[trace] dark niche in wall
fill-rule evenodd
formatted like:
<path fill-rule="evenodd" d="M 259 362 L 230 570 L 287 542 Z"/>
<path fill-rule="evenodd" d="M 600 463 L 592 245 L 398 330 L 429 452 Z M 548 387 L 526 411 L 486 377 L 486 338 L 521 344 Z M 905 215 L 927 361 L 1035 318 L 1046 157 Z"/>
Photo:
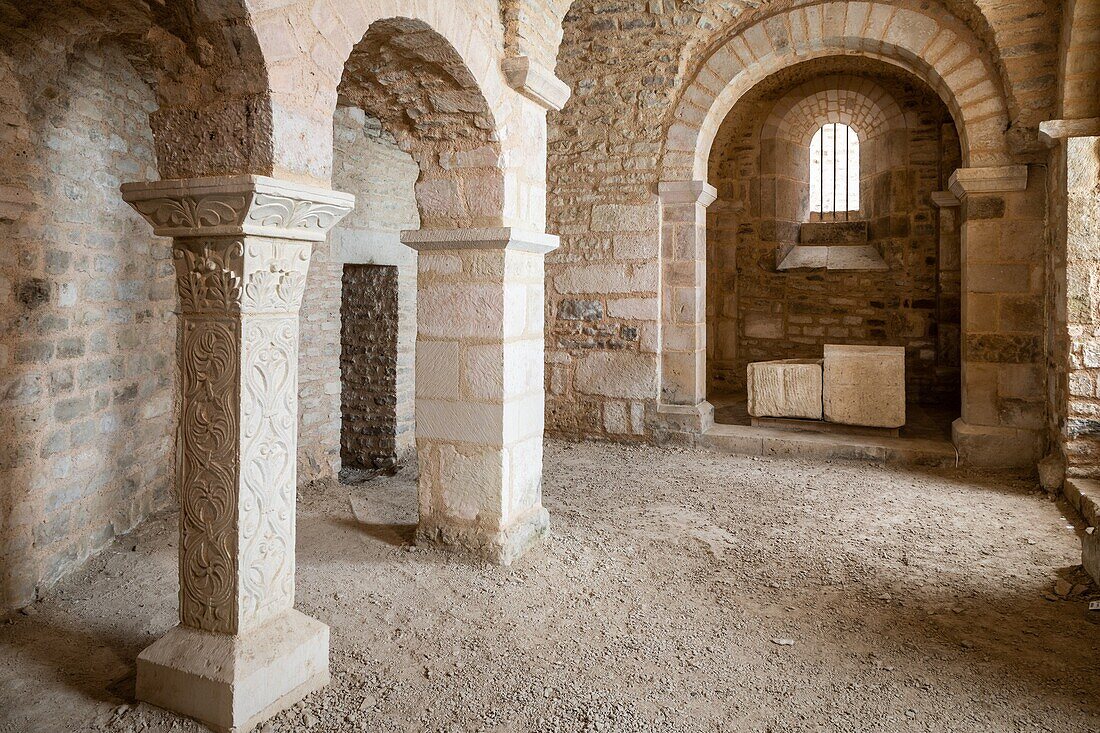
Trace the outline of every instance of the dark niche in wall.
<path fill-rule="evenodd" d="M 387 471 L 396 468 L 398 317 L 398 267 L 348 263 L 343 269 L 341 316 L 341 444 L 342 474 L 347 478 L 358 471 Z"/>

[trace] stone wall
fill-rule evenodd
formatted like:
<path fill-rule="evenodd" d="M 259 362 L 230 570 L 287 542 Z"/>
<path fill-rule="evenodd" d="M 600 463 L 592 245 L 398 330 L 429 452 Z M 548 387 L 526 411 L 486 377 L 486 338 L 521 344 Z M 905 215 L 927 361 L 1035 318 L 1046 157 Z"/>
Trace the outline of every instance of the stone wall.
<path fill-rule="evenodd" d="M 175 291 L 170 242 L 152 236 L 146 224 L 122 200 L 117 189 L 122 181 L 158 178 L 148 115 L 155 107 L 153 94 L 120 47 L 104 42 L 68 53 L 61 38 L 36 38 L 32 48 L 12 47 L 13 57 L 0 57 L 0 213 L 0 491 L 0 609 L 19 606 L 148 515 L 171 501 L 176 383 Z"/>
<path fill-rule="evenodd" d="M 723 124 L 711 154 L 711 182 L 718 190 L 718 200 L 708 208 L 708 373 L 711 392 L 743 392 L 748 363 L 783 358 L 820 358 L 825 343 L 905 346 L 907 399 L 928 403 L 958 403 L 960 293 L 958 239 L 953 251 L 940 252 L 941 240 L 931 193 L 945 190 L 949 176 L 960 164 L 959 142 L 949 113 L 936 95 L 915 78 L 865 60 L 832 59 L 795 66 L 754 89 L 740 101 Z M 862 79 L 873 81 L 904 114 L 891 129 L 861 140 L 862 210 L 852 216 L 867 222 L 868 242 L 882 257 L 888 270 L 805 268 L 777 271 L 778 260 L 799 241 L 799 224 L 808 220 L 808 141 L 767 138 L 761 130 L 772 109 L 803 79 L 833 79 L 837 85 L 858 88 Z M 815 129 L 832 118 L 809 107 L 794 110 L 811 118 L 793 121 L 801 130 Z"/>
<path fill-rule="evenodd" d="M 398 313 L 398 268 L 391 266 L 348 264 L 344 266 L 341 317 L 342 341 L 341 371 L 342 375 L 342 401 L 341 460 L 344 469 L 392 469 L 397 462 Z"/>
<path fill-rule="evenodd" d="M 354 107 L 340 107 L 334 116 L 334 159 L 333 188 L 357 195 L 356 207 L 314 251 L 301 319 L 299 474 L 305 478 L 336 475 L 340 469 L 343 416 L 341 376 L 342 360 L 346 381 L 361 385 L 372 383 L 368 373 L 355 374 L 352 363 L 367 364 L 352 353 L 354 334 L 346 331 L 342 340 L 341 302 L 356 312 L 372 307 L 369 299 L 381 296 L 377 291 L 361 292 L 360 287 L 369 285 L 360 276 L 345 280 L 346 263 L 397 266 L 396 334 L 397 356 L 392 392 L 394 400 L 396 440 L 393 446 L 393 460 L 403 460 L 412 450 L 416 279 L 415 253 L 397 242 L 397 231 L 420 228 L 413 187 L 420 172 L 416 162 L 398 147 L 393 137 L 382 130 L 382 123 Z"/>

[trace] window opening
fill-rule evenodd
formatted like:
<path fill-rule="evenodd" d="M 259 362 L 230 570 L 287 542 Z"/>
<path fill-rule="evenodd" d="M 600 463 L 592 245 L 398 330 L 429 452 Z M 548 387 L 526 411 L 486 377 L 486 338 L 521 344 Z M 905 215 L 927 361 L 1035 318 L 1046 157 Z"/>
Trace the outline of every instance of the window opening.
<path fill-rule="evenodd" d="M 835 219 L 842 212 L 847 221 L 851 212 L 859 212 L 859 140 L 854 130 L 844 123 L 827 123 L 818 129 L 811 141 L 810 152 L 810 189 L 811 211 L 823 214 L 833 213 Z"/>

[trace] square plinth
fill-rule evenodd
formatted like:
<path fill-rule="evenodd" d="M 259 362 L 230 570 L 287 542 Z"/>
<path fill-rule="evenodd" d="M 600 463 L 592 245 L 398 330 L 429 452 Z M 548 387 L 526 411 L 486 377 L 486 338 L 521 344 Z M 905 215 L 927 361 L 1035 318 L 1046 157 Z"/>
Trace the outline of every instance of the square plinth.
<path fill-rule="evenodd" d="M 902 347 L 855 346 L 825 345 L 823 382 L 824 416 L 827 421 L 848 425 L 890 428 L 901 428 L 905 423 L 905 351 Z"/>
<path fill-rule="evenodd" d="M 243 633 L 235 635 L 214 633 L 178 626 L 141 653 L 137 661 L 136 697 L 140 700 L 200 721 L 219 733 L 244 733 L 329 683 L 329 630 L 326 625 L 291 609 Z"/>
<path fill-rule="evenodd" d="M 747 374 L 748 412 L 753 417 L 797 418 L 818 420 L 822 419 L 822 360 L 789 359 L 748 364 Z"/>

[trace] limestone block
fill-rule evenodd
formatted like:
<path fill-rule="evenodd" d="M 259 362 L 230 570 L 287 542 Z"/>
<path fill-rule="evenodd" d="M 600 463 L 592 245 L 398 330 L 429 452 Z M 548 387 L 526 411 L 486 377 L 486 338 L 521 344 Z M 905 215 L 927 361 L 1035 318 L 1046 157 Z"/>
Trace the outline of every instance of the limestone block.
<path fill-rule="evenodd" d="M 748 406 L 749 414 L 754 417 L 780 417 L 813 419 L 820 420 L 822 416 L 822 364 L 820 360 L 789 359 L 748 364 L 747 374 Z"/>
<path fill-rule="evenodd" d="M 578 363 L 574 377 L 576 389 L 582 393 L 624 399 L 653 399 L 658 392 L 656 359 L 651 355 L 628 352 L 596 352 L 585 355 Z"/>
<path fill-rule="evenodd" d="M 180 625 L 139 654 L 137 661 L 136 695 L 139 699 L 201 721 L 217 732 L 248 731 L 257 724 L 294 705 L 308 694 L 326 685 L 329 680 L 328 657 L 329 628 L 322 623 L 290 609 L 260 626 L 236 635 L 207 632 Z"/>
<path fill-rule="evenodd" d="M 899 428 L 905 424 L 905 351 L 902 347 L 855 346 L 825 345 L 823 382 L 824 414 L 826 420 L 842 424 L 891 428 Z"/>

